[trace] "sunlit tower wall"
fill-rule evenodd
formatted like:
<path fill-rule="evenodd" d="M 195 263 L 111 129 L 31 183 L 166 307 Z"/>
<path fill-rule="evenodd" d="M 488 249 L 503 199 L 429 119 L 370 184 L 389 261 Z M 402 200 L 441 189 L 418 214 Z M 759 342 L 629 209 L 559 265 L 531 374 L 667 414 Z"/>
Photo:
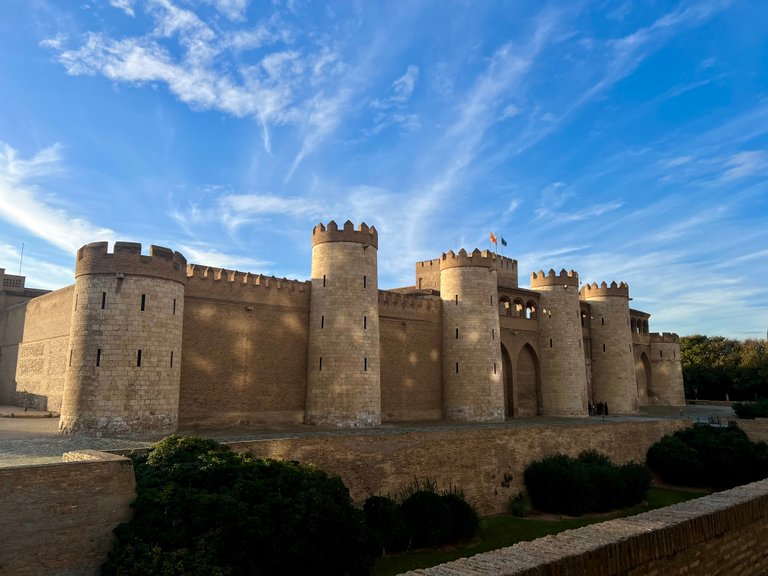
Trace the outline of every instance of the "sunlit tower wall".
<path fill-rule="evenodd" d="M 680 351 L 680 339 L 676 333 L 650 333 L 650 351 L 651 377 L 650 388 L 648 392 L 649 401 L 654 404 L 670 406 L 686 406 Z"/>
<path fill-rule="evenodd" d="M 629 414 L 638 413 L 638 395 L 629 311 L 629 286 L 622 281 L 619 285 L 614 281 L 609 285 L 603 281 L 599 286 L 595 283 L 586 285 L 580 291 L 581 298 L 590 304 L 591 315 L 590 332 L 592 347 L 591 365 L 593 400 L 597 402 L 607 402 L 610 413 Z"/>
<path fill-rule="evenodd" d="M 186 260 L 180 253 L 152 245 L 149 256 L 141 256 L 141 243 L 116 242 L 111 254 L 105 241 L 86 245 L 76 253 L 75 290 L 70 329 L 70 338 L 59 428 L 61 433 L 104 434 L 170 433 L 177 430 L 182 338 L 184 294 L 186 281 Z"/>
<path fill-rule="evenodd" d="M 546 275 L 543 271 L 531 273 L 530 288 L 540 293 L 540 309 L 537 313 L 539 318 L 540 338 L 541 394 L 539 411 L 542 416 L 569 416 L 584 417 L 588 416 L 586 370 L 579 299 L 579 283 L 578 274 L 572 270 L 567 272 L 563 269 L 558 275 L 551 269 Z"/>
<path fill-rule="evenodd" d="M 497 295 L 497 276 L 495 256 L 491 252 L 475 250 L 469 255 L 463 248 L 457 255 L 452 251 L 442 255 L 440 263 L 440 292 L 442 304 L 442 337 L 443 399 L 444 415 L 446 419 L 475 422 L 504 420 L 504 398 Z"/>
<path fill-rule="evenodd" d="M 349 220 L 340 231 L 335 221 L 330 221 L 327 226 L 320 224 L 313 229 L 313 235 L 307 389 L 304 421 L 309 424 L 343 427 L 360 427 L 375 426 L 381 423 L 380 341 L 378 303 L 377 257 L 378 237 L 376 229 L 363 223 L 356 230 Z"/>

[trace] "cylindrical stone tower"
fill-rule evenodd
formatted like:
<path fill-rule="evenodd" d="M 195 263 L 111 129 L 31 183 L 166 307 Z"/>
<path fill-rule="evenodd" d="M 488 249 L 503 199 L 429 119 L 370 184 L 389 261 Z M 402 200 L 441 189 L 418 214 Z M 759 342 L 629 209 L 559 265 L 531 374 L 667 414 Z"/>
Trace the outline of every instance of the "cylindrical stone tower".
<path fill-rule="evenodd" d="M 115 242 L 114 253 L 108 253 L 106 241 L 85 245 L 77 253 L 75 291 L 70 332 L 70 338 L 59 428 L 61 433 L 105 434 L 170 433 L 177 429 L 186 261 L 182 255 L 165 248 L 150 246 L 150 256 L 142 256 L 140 243 Z"/>
<path fill-rule="evenodd" d="M 486 251 L 482 252 L 477 249 L 469 256 L 463 248 L 457 255 L 452 252 L 442 255 L 440 269 L 440 292 L 442 303 L 442 330 L 443 392 L 444 415 L 446 419 L 468 421 L 498 421 L 504 419 L 504 396 L 497 293 L 497 274 L 494 255 Z"/>
<path fill-rule="evenodd" d="M 539 410 L 541 415 L 550 416 L 569 416 L 584 417 L 588 416 L 586 370 L 579 299 L 579 283 L 578 274 L 572 270 L 567 273 L 564 269 L 558 274 L 551 270 L 546 274 L 542 271 L 531 273 L 531 289 L 540 292 L 540 310 L 538 311 L 540 330 L 541 397 Z"/>
<path fill-rule="evenodd" d="M 650 333 L 650 344 L 651 380 L 649 384 L 648 394 L 650 403 L 669 406 L 686 406 L 681 363 L 679 335 L 672 333 Z"/>
<path fill-rule="evenodd" d="M 580 292 L 581 298 L 590 303 L 591 315 L 590 331 L 592 347 L 591 365 L 593 402 L 606 402 L 610 413 L 629 414 L 638 413 L 638 396 L 629 312 L 629 288 L 627 284 L 612 282 L 610 286 L 603 282 L 599 287 L 596 283 L 584 286 Z"/>
<path fill-rule="evenodd" d="M 327 226 L 320 224 L 313 229 L 312 268 L 308 354 L 308 368 L 305 419 L 305 423 L 343 427 L 362 427 L 379 425 L 381 421 L 381 401 L 377 258 L 378 237 L 376 229 L 363 223 L 356 231 L 349 220 L 341 231 L 332 220 Z"/>

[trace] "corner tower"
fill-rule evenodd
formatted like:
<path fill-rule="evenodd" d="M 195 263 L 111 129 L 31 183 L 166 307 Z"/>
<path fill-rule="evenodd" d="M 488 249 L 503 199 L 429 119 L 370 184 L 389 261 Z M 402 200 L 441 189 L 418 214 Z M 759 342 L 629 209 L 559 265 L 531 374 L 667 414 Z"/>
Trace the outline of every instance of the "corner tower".
<path fill-rule="evenodd" d="M 572 270 L 567 272 L 563 269 L 558 275 L 552 269 L 546 274 L 542 271 L 531 273 L 530 288 L 541 293 L 539 317 L 540 332 L 541 392 L 540 414 L 547 416 L 571 416 L 584 417 L 588 416 L 587 405 L 587 393 L 586 370 L 579 299 L 579 283 L 578 274 Z"/>
<path fill-rule="evenodd" d="M 504 419 L 504 397 L 497 294 L 497 274 L 494 255 L 489 252 L 476 250 L 469 255 L 462 248 L 457 255 L 452 251 L 442 255 L 440 262 L 440 292 L 442 303 L 442 339 L 444 415 L 446 419 L 469 421 L 496 421 Z"/>
<path fill-rule="evenodd" d="M 115 242 L 114 253 L 108 253 L 106 241 L 86 245 L 77 252 L 75 279 L 75 298 L 73 303 L 70 338 L 59 428 L 61 433 L 107 434 L 170 433 L 177 429 L 186 262 L 182 255 L 166 248 L 151 246 L 149 256 L 141 256 L 141 243 Z"/>
<path fill-rule="evenodd" d="M 648 394 L 650 403 L 671 406 L 686 406 L 680 351 L 680 339 L 676 333 L 650 333 L 650 357 L 652 378 Z"/>
<path fill-rule="evenodd" d="M 583 287 L 580 292 L 581 298 L 590 304 L 592 320 L 590 326 L 592 349 L 591 366 L 593 399 L 597 402 L 607 402 L 611 413 L 630 414 L 638 412 L 638 396 L 629 312 L 629 286 L 623 282 L 618 284 L 614 281 L 608 286 L 605 281 L 599 286 L 595 283 Z"/>
<path fill-rule="evenodd" d="M 320 224 L 313 229 L 312 267 L 307 385 L 305 415 L 305 423 L 343 427 L 362 427 L 379 425 L 381 421 L 381 401 L 377 258 L 378 237 L 376 229 L 363 223 L 357 228 L 348 220 L 341 231 L 332 220 L 327 226 Z"/>

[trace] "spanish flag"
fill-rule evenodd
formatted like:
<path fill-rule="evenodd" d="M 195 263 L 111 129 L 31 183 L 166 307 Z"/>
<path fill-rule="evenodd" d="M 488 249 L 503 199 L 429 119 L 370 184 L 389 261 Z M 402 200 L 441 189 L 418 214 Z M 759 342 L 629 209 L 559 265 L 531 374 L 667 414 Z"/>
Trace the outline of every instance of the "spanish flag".
<path fill-rule="evenodd" d="M 497 245 L 497 238 L 492 231 L 489 234 L 490 242 L 496 245 Z"/>

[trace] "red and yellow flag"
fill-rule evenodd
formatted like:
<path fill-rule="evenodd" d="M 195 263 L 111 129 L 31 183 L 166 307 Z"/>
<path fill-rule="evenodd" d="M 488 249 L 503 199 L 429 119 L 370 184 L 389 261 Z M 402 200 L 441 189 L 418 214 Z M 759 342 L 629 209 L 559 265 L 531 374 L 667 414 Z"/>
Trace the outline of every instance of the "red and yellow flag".
<path fill-rule="evenodd" d="M 492 231 L 489 234 L 490 242 L 497 245 L 497 238 Z"/>

